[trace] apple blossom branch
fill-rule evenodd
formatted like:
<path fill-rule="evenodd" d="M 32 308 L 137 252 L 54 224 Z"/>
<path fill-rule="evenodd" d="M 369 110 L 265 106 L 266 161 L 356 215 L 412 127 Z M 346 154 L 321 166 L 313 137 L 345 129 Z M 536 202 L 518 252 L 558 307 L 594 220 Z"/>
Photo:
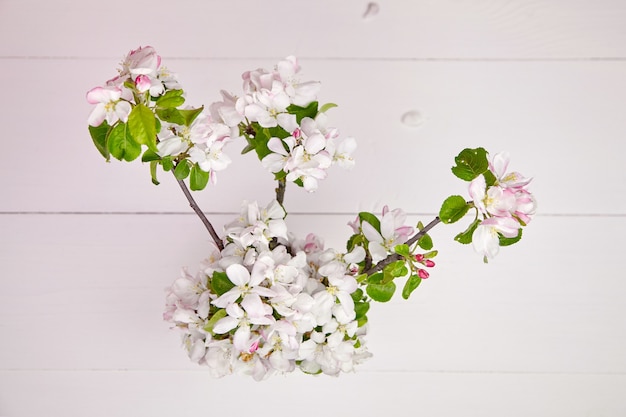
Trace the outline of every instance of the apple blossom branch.
<path fill-rule="evenodd" d="M 219 237 L 211 223 L 204 214 L 192 196 L 184 181 L 185 180 L 176 179 L 180 187 L 188 201 L 191 207 L 201 220 L 205 226 L 219 250 L 222 251 L 224 248 L 223 242 Z"/>
<path fill-rule="evenodd" d="M 363 273 L 368 275 L 368 276 L 380 271 L 382 271 L 385 267 L 393 262 L 403 259 L 403 256 L 398 254 L 391 254 L 384 259 L 378 262 L 377 264 L 370 268 L 367 268 Z M 404 243 L 410 246 L 418 241 L 422 237 L 428 233 L 431 229 L 441 222 L 441 220 L 437 215 L 435 218 L 417 233 Z"/>

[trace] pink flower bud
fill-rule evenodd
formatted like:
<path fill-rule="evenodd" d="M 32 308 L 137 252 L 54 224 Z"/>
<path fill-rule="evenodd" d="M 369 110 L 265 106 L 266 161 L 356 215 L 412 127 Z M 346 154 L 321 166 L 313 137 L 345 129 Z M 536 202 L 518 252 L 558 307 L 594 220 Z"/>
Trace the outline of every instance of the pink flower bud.
<path fill-rule="evenodd" d="M 423 262 L 423 264 L 427 267 L 434 267 L 435 265 L 434 261 L 433 261 L 429 259 L 428 259 Z"/>
<path fill-rule="evenodd" d="M 424 259 L 424 255 L 422 254 L 417 254 L 416 253 L 415 258 L 416 261 L 421 263 Z"/>
<path fill-rule="evenodd" d="M 429 277 L 429 273 L 425 270 L 423 269 L 419 269 L 418 272 L 418 276 L 423 279 L 427 279 Z"/>

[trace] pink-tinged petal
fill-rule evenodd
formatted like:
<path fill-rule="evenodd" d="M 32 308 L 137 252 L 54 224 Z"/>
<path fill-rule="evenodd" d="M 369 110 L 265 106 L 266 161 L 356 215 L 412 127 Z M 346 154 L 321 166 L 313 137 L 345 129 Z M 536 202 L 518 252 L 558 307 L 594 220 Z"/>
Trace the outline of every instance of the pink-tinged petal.
<path fill-rule="evenodd" d="M 393 239 L 395 234 L 395 219 L 392 213 L 387 213 L 382 217 L 381 222 L 381 234 L 384 239 Z"/>
<path fill-rule="evenodd" d="M 278 125 L 286 131 L 291 134 L 298 129 L 299 126 L 297 122 L 296 115 L 288 113 L 281 113 L 276 116 L 277 121 Z"/>
<path fill-rule="evenodd" d="M 484 205 L 484 201 L 486 194 L 486 181 L 483 175 L 480 175 L 470 182 L 469 187 L 469 194 L 472 199 L 475 206 L 484 214 L 486 214 L 486 210 Z"/>
<path fill-rule="evenodd" d="M 326 139 L 321 133 L 317 133 L 310 136 L 306 139 L 304 144 L 306 152 L 312 155 L 316 154 L 322 150 L 323 150 L 326 144 Z"/>
<path fill-rule="evenodd" d="M 88 124 L 91 126 L 98 126 L 102 124 L 106 117 L 106 113 L 105 106 L 104 104 L 98 104 L 92 111 L 89 116 L 88 119 Z"/>
<path fill-rule="evenodd" d="M 225 308 L 230 305 L 234 303 L 241 295 L 241 290 L 237 287 L 235 287 L 223 294 L 211 303 L 220 308 Z"/>
<path fill-rule="evenodd" d="M 238 264 L 233 264 L 226 269 L 226 273 L 230 281 L 234 284 L 238 286 L 242 286 L 246 284 L 250 281 L 250 274 L 248 270 L 242 265 Z"/>
<path fill-rule="evenodd" d="M 504 175 L 507 169 L 510 160 L 510 156 L 508 152 L 500 152 L 496 154 L 491 158 L 490 165 L 490 170 L 495 174 L 496 178 L 501 179 Z"/>
<path fill-rule="evenodd" d="M 100 87 L 96 87 L 87 92 L 87 101 L 91 104 L 103 103 L 107 103 L 111 101 L 116 101 L 120 99 L 121 95 L 121 90 L 116 87 L 105 87 L 107 88 Z"/>
<path fill-rule="evenodd" d="M 135 80 L 135 85 L 138 91 L 142 93 L 149 90 L 151 88 L 152 84 L 150 77 L 146 75 L 139 75 Z"/>
<path fill-rule="evenodd" d="M 496 230 L 492 226 L 482 224 L 477 227 L 472 236 L 472 243 L 475 251 L 488 258 L 493 258 L 499 253 L 499 241 Z"/>
<path fill-rule="evenodd" d="M 241 303 L 242 308 L 246 311 L 247 315 L 250 319 L 262 317 L 272 313 L 272 308 L 268 305 L 263 303 L 259 295 L 255 293 L 250 293 L 244 297 Z"/>
<path fill-rule="evenodd" d="M 249 325 L 243 325 L 238 328 L 233 337 L 233 344 L 235 348 L 239 351 L 244 352 L 249 352 L 251 345 L 250 336 L 251 334 Z"/>
<path fill-rule="evenodd" d="M 132 109 L 131 104 L 126 101 L 121 101 L 116 104 L 115 109 L 115 113 L 117 118 L 123 122 L 126 123 L 128 119 L 130 113 Z"/>
<path fill-rule="evenodd" d="M 281 139 L 276 137 L 271 137 L 267 143 L 267 147 L 273 152 L 284 156 L 288 155 L 288 153 L 285 149 L 285 147 L 282 140 Z"/>
<path fill-rule="evenodd" d="M 383 240 L 382 236 L 380 234 L 370 223 L 363 221 L 361 224 L 361 229 L 363 233 L 369 242 L 382 242 Z"/>
<path fill-rule="evenodd" d="M 222 334 L 226 333 L 235 328 L 239 325 L 239 320 L 233 317 L 227 316 L 217 321 L 213 328 L 213 332 L 217 334 Z"/>

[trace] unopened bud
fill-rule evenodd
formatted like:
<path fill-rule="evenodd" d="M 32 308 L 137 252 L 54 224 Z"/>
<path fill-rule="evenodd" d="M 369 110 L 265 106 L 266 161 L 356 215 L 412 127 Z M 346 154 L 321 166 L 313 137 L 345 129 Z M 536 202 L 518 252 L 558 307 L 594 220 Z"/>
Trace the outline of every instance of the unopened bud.
<path fill-rule="evenodd" d="M 418 272 L 418 276 L 423 279 L 427 279 L 429 277 L 429 273 L 425 270 L 423 269 L 419 269 Z"/>

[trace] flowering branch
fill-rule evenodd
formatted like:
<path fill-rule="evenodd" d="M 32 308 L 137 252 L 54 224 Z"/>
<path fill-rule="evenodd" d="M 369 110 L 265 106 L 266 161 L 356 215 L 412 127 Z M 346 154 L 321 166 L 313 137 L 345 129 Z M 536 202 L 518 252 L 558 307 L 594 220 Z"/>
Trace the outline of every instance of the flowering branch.
<path fill-rule="evenodd" d="M 208 231 L 216 245 L 220 251 L 224 249 L 223 243 L 216 232 L 214 228 L 197 204 L 183 180 L 177 179 L 177 181 L 180 187 L 188 201 L 191 207 L 198 216 Z"/>
<path fill-rule="evenodd" d="M 363 272 L 364 274 L 371 275 L 377 272 L 381 271 L 388 265 L 396 261 L 401 260 L 405 257 L 397 253 L 390 255 L 372 267 Z M 429 223 L 405 243 L 409 246 L 417 242 L 421 238 L 427 234 L 432 228 L 441 222 L 440 218 L 437 216 Z"/>
<path fill-rule="evenodd" d="M 320 105 L 316 97 L 321 84 L 316 81 L 300 82 L 298 61 L 292 56 L 278 62 L 272 71 L 261 69 L 243 72 L 243 96 L 222 92 L 222 100 L 205 107 L 191 107 L 185 104 L 185 93 L 174 74 L 161 65 L 161 58 L 151 46 L 129 52 L 117 76 L 87 92 L 87 100 L 95 106 L 88 119 L 90 136 L 103 158 L 149 163 L 153 183 L 158 185 L 157 168 L 172 172 L 189 203 L 210 234 L 217 248 L 209 253 L 196 276 L 184 271 L 167 292 L 164 319 L 182 331 L 183 342 L 191 361 L 207 366 L 212 375 L 244 374 L 260 380 L 274 373 L 288 373 L 298 368 L 308 374 L 349 372 L 370 356 L 365 343 L 370 302 L 388 302 L 396 292 L 398 282 L 404 281 L 400 295 L 406 300 L 426 277 L 438 253 L 428 232 L 439 223 L 450 224 L 465 218 L 470 209 L 477 213 L 470 225 L 453 239 L 461 244 L 472 244 L 486 261 L 496 255 L 500 247 L 516 243 L 535 211 L 536 201 L 526 186 L 532 180 L 508 169 L 508 153 L 491 155 L 483 148 L 465 149 L 456 156 L 452 174 L 469 183 L 470 202 L 460 195 L 451 195 L 443 203 L 436 217 L 426 225 L 406 226 L 406 213 L 398 208 L 391 210 L 385 206 L 380 217 L 363 211 L 349 224 L 354 232 L 347 242 L 346 251 L 323 247 L 323 241 L 312 232 L 302 240 L 288 232 L 284 202 L 287 181 L 313 193 L 332 165 L 351 169 L 356 142 L 352 137 L 341 138 L 337 129 L 328 125 L 327 111 L 337 105 L 330 103 Z M 246 140 L 242 153 L 252 152 L 277 181 L 274 200 L 262 208 L 255 202 L 244 204 L 239 217 L 224 226 L 222 241 L 190 193 L 217 182 L 216 173 L 225 170 L 232 160 L 222 151 L 229 142 Z"/>

